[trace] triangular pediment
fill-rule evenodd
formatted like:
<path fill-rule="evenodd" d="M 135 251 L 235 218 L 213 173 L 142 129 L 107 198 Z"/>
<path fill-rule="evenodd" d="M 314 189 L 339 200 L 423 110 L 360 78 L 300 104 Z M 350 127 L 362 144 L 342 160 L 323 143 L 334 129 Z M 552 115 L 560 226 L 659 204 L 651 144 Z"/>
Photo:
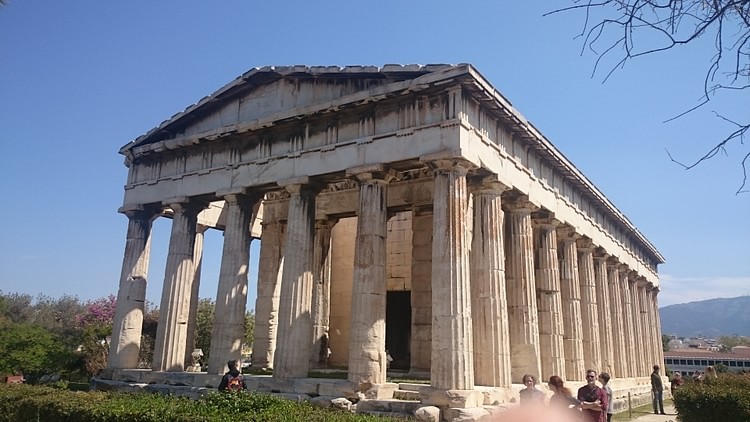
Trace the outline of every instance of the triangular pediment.
<path fill-rule="evenodd" d="M 387 96 L 392 89 L 403 92 L 414 81 L 419 81 L 430 75 L 467 72 L 471 65 L 437 65 L 386 65 L 382 67 L 370 66 L 284 66 L 255 68 L 242 75 L 212 94 L 202 99 L 121 148 L 120 152 L 124 154 L 138 147 L 171 139 L 220 136 L 244 125 L 272 124 L 279 120 L 330 108 L 345 106 L 348 100 L 356 102 L 359 93 L 363 102 L 370 101 L 378 95 Z"/>

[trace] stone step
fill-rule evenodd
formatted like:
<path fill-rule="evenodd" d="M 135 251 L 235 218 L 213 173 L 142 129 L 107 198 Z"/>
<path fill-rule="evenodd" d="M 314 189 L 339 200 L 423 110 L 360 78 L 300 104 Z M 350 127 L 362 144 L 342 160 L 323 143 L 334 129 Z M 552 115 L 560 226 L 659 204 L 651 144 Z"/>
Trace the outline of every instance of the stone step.
<path fill-rule="evenodd" d="M 399 400 L 420 401 L 420 396 L 419 392 L 415 391 L 405 390 L 395 390 L 393 393 L 393 398 Z"/>
<path fill-rule="evenodd" d="M 419 402 L 388 399 L 382 399 L 378 400 L 364 399 L 358 402 L 356 406 L 356 413 L 373 414 L 396 414 L 413 416 L 415 410 L 423 405 Z"/>

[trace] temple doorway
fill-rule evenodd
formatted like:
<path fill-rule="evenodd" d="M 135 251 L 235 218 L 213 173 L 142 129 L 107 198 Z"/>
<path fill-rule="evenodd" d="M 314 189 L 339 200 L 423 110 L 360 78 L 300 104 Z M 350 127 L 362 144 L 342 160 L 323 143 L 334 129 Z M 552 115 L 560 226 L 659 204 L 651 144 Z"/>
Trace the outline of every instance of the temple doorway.
<path fill-rule="evenodd" d="M 411 291 L 388 291 L 386 299 L 386 348 L 393 359 L 389 369 L 406 370 L 410 370 L 410 348 L 411 326 Z"/>

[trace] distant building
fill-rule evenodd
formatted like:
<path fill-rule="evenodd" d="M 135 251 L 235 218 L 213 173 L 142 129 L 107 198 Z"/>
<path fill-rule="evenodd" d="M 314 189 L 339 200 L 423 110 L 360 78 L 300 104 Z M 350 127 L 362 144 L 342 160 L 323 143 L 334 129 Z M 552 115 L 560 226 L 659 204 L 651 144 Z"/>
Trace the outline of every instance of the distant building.
<path fill-rule="evenodd" d="M 740 372 L 744 370 L 750 372 L 750 353 L 742 355 L 738 354 L 718 353 L 704 350 L 700 350 L 689 348 L 665 352 L 665 363 L 667 368 L 674 372 L 680 372 L 684 375 L 691 375 L 697 371 L 703 372 L 709 366 L 715 366 L 719 364 L 724 364 L 731 372 Z"/>

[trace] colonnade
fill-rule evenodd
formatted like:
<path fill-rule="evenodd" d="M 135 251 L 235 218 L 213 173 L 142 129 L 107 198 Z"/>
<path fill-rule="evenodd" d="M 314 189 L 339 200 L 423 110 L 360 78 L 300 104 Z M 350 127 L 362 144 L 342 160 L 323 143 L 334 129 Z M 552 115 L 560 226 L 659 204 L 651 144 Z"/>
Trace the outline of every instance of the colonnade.
<path fill-rule="evenodd" d="M 431 322 L 429 367 L 432 387 L 448 390 L 471 390 L 476 385 L 507 387 L 529 372 L 543 379 L 555 374 L 570 380 L 581 380 L 587 368 L 609 372 L 614 378 L 648 377 L 651 365 L 662 361 L 656 287 L 617 258 L 627 250 L 607 251 L 523 194 L 504 185 L 493 175 L 477 176 L 476 169 L 459 159 L 431 160 L 433 187 L 431 245 L 413 241 L 412 261 L 415 267 L 425 263 L 425 248 L 431 248 L 429 306 L 423 296 L 412 295 L 413 325 L 425 314 L 415 315 L 414 310 L 427 305 Z M 289 203 L 285 222 L 271 215 L 264 216 L 260 258 L 253 365 L 272 367 L 276 378 L 305 378 L 317 357 L 326 332 L 331 303 L 329 295 L 331 229 L 335 219 L 316 219 L 316 183 L 306 178 L 282 183 L 282 200 Z M 378 165 L 346 172 L 358 184 L 358 196 L 347 378 L 355 384 L 378 384 L 386 381 L 385 337 L 388 217 L 387 191 L 394 174 Z M 201 238 L 197 217 L 202 203 L 184 198 L 163 203 L 174 211 L 152 370 L 157 371 L 184 371 L 188 352 L 191 318 L 196 313 Z M 245 190 L 217 195 L 226 201 L 227 217 L 208 372 L 222 374 L 226 360 L 240 358 L 247 289 L 250 236 L 249 227 L 262 194 Z M 137 368 L 152 219 L 158 214 L 156 206 L 125 210 L 129 221 L 109 368 Z M 421 209 L 414 208 L 413 226 L 424 223 Z M 412 356 L 412 367 L 419 366 L 419 357 Z"/>

